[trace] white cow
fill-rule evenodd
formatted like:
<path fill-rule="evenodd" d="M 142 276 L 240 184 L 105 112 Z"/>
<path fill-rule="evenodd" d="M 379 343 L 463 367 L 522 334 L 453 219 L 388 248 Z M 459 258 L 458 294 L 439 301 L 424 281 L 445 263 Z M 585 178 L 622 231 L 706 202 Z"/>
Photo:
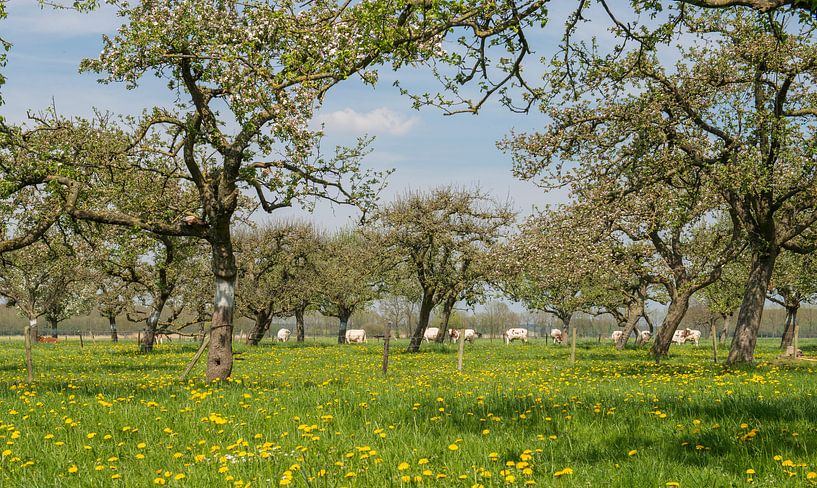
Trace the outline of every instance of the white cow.
<path fill-rule="evenodd" d="M 614 343 L 618 343 L 624 332 L 620 330 L 612 331 L 611 338 Z"/>
<path fill-rule="evenodd" d="M 364 329 L 348 329 L 345 335 L 345 339 L 347 343 L 367 343 L 366 333 Z"/>
<path fill-rule="evenodd" d="M 482 335 L 473 329 L 465 329 L 464 341 L 467 341 L 473 344 L 474 340 Z M 449 332 L 452 341 L 458 341 L 460 336 L 459 330 L 455 329 L 450 329 Z"/>
<path fill-rule="evenodd" d="M 425 342 L 435 341 L 440 332 L 440 329 L 436 327 L 429 327 L 425 330 L 423 339 L 424 338 Z"/>
<path fill-rule="evenodd" d="M 646 330 L 639 332 L 639 339 L 638 343 L 642 345 L 647 343 L 651 338 L 651 332 L 647 330 Z"/>
<path fill-rule="evenodd" d="M 291 334 L 290 330 L 286 328 L 282 328 L 278 330 L 276 337 L 277 342 L 287 342 Z"/>
<path fill-rule="evenodd" d="M 681 330 L 676 330 L 673 335 L 672 342 L 679 344 L 683 344 L 687 342 L 693 342 L 696 346 L 699 345 L 699 341 L 701 336 L 701 330 L 685 328 Z"/>
<path fill-rule="evenodd" d="M 503 338 L 506 344 L 510 344 L 511 341 L 518 340 L 522 340 L 523 343 L 527 343 L 528 339 L 528 330 L 524 328 L 508 328 L 503 334 Z"/>
<path fill-rule="evenodd" d="M 561 344 L 566 341 L 566 334 L 560 329 L 554 328 L 550 330 L 550 335 L 553 340 L 555 344 Z"/>
<path fill-rule="evenodd" d="M 686 329 L 687 333 L 686 336 L 686 340 L 687 342 L 691 341 L 697 346 L 699 345 L 699 341 L 701 337 L 702 334 L 700 330 L 694 329 Z"/>

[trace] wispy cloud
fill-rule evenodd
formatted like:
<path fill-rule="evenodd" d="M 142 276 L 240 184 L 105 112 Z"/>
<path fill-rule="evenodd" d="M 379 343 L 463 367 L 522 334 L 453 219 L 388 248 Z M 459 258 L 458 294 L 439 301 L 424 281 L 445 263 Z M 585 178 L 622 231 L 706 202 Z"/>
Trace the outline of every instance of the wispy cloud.
<path fill-rule="evenodd" d="M 358 112 L 353 109 L 349 108 L 320 115 L 318 121 L 326 126 L 327 132 L 338 132 L 358 134 L 366 133 L 371 134 L 385 134 L 399 136 L 407 134 L 420 120 L 416 117 L 410 117 L 385 107 L 381 107 L 367 112 Z"/>

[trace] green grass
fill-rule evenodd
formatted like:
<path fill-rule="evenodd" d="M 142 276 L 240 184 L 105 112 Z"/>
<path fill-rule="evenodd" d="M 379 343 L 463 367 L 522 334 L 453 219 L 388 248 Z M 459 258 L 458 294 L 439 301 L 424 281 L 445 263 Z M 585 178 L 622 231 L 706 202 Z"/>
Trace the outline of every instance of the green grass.
<path fill-rule="evenodd" d="M 693 487 L 745 486 L 751 477 L 755 486 L 809 486 L 808 473 L 817 471 L 817 396 L 815 363 L 779 363 L 773 342 L 761 344 L 757 367 L 730 369 L 712 364 L 710 348 L 673 347 L 671 357 L 658 366 L 646 358 L 646 350 L 615 351 L 609 343 L 581 343 L 575 368 L 568 363 L 568 348 L 537 343 L 504 345 L 485 341 L 466 348 L 464 373 L 457 373 L 455 347 L 433 345 L 417 355 L 403 353 L 404 343 L 395 345 L 387 378 L 380 373 L 381 343 L 341 347 L 327 343 L 266 345 L 253 349 L 237 344 L 242 360 L 236 362 L 233 381 L 211 385 L 204 384 L 201 364 L 189 382 L 174 379 L 195 351 L 195 344 L 162 345 L 151 355 L 137 354 L 135 344 L 44 344 L 35 346 L 36 386 L 25 387 L 22 342 L 5 343 L 0 350 L 0 471 L 0 486 L 147 486 L 159 480 L 170 486 L 276 486 L 290 482 L 290 486 L 524 486 L 527 481 L 542 486 L 587 486 L 662 487 L 671 482 Z M 801 345 L 807 355 L 817 356 L 817 341 Z M 569 467 L 573 473 L 555 476 Z"/>

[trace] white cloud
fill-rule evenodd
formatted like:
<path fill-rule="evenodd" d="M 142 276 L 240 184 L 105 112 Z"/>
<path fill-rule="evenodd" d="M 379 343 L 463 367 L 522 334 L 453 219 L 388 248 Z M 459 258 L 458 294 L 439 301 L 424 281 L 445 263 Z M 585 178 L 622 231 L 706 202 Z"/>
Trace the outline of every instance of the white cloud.
<path fill-rule="evenodd" d="M 385 134 L 399 136 L 407 134 L 420 120 L 416 117 L 410 117 L 385 107 L 381 107 L 367 112 L 358 112 L 353 109 L 349 108 L 320 115 L 317 120 L 325 126 L 328 133 L 337 132 L 359 134 Z"/>

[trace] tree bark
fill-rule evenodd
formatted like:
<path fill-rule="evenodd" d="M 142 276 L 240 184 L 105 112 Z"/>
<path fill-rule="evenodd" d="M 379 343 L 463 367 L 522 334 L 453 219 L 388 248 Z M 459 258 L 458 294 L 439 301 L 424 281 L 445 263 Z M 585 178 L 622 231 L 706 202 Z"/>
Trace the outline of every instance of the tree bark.
<path fill-rule="evenodd" d="M 566 334 L 571 331 L 570 330 L 570 322 L 573 318 L 573 314 L 572 313 L 568 313 L 561 316 L 559 318 L 562 322 L 562 334 Z M 563 335 L 563 337 L 568 337 L 565 335 Z"/>
<path fill-rule="evenodd" d="M 164 299 L 159 298 L 153 306 L 153 309 L 148 317 L 146 321 L 146 327 L 144 333 L 141 338 L 140 349 L 143 352 L 147 353 L 152 352 L 155 341 L 155 337 L 158 324 L 164 304 Z"/>
<path fill-rule="evenodd" d="M 415 352 L 419 351 L 420 345 L 423 339 L 424 334 L 429 322 L 430 315 L 434 305 L 431 294 L 424 293 L 420 307 L 418 323 L 412 334 L 410 342 L 407 351 L 410 352 Z"/>
<path fill-rule="evenodd" d="M 305 339 L 305 327 L 304 316 L 305 310 L 302 308 L 298 308 L 295 310 L 296 328 L 296 342 L 302 343 Z"/>
<path fill-rule="evenodd" d="M 27 383 L 30 384 L 33 382 L 33 370 L 32 349 L 32 345 L 30 325 L 29 326 L 24 327 L 24 338 L 25 356 L 27 372 Z"/>
<path fill-rule="evenodd" d="M 627 321 L 621 335 L 616 343 L 616 350 L 623 350 L 628 342 L 630 336 L 636 329 L 638 322 L 643 314 L 644 308 L 644 302 L 640 298 L 632 301 L 628 304 L 627 317 Z"/>
<path fill-rule="evenodd" d="M 36 343 L 39 336 L 38 327 L 38 321 L 36 317 L 32 318 L 29 318 L 29 325 L 28 329 L 30 338 L 32 343 Z"/>
<path fill-rule="evenodd" d="M 111 336 L 111 340 L 114 344 L 118 342 L 118 334 L 116 321 L 116 317 L 112 315 L 108 317 L 109 321 Z"/>
<path fill-rule="evenodd" d="M 719 343 L 723 343 L 727 340 L 729 331 L 729 315 L 722 315 L 723 323 L 719 338 Z"/>
<path fill-rule="evenodd" d="M 339 311 L 339 319 L 338 340 L 338 344 L 342 344 L 346 343 L 346 333 L 348 329 L 348 324 L 351 313 L 350 311 L 344 309 Z"/>
<path fill-rule="evenodd" d="M 651 351 L 652 356 L 658 361 L 667 355 L 672 342 L 673 335 L 680 324 L 688 309 L 691 294 L 681 293 L 670 302 L 665 318 L 652 346 Z"/>
<path fill-rule="evenodd" d="M 56 338 L 58 337 L 57 328 L 58 330 L 58 323 L 56 319 L 49 317 L 48 322 L 50 326 L 51 337 Z"/>
<path fill-rule="evenodd" d="M 263 338 L 267 331 L 271 322 L 270 318 L 265 310 L 260 310 L 255 313 L 255 323 L 247 338 L 247 344 L 257 346 Z"/>
<path fill-rule="evenodd" d="M 731 347 L 727 360 L 727 364 L 745 363 L 753 362 L 757 336 L 760 326 L 769 283 L 773 272 L 778 250 L 774 248 L 764 252 L 758 252 L 753 257 L 751 269 L 747 282 L 742 303 L 738 315 Z"/>
<path fill-rule="evenodd" d="M 232 347 L 233 325 L 232 321 L 235 303 L 235 284 L 236 278 L 234 260 L 230 248 L 230 256 L 232 263 L 232 274 L 226 269 L 220 273 L 216 274 L 215 285 L 214 309 L 211 326 L 206 373 L 207 381 L 225 380 L 231 374 L 233 362 Z"/>
<path fill-rule="evenodd" d="M 786 306 L 787 314 L 785 327 L 781 341 L 781 348 L 785 350 L 787 347 L 792 346 L 794 337 L 796 319 L 799 308 L 799 304 L 796 306 Z"/>
<path fill-rule="evenodd" d="M 444 342 L 446 336 L 448 331 L 448 327 L 451 314 L 455 303 L 455 299 L 447 299 L 443 304 L 441 327 L 437 337 L 436 336 L 435 342 L 440 343 Z"/>

